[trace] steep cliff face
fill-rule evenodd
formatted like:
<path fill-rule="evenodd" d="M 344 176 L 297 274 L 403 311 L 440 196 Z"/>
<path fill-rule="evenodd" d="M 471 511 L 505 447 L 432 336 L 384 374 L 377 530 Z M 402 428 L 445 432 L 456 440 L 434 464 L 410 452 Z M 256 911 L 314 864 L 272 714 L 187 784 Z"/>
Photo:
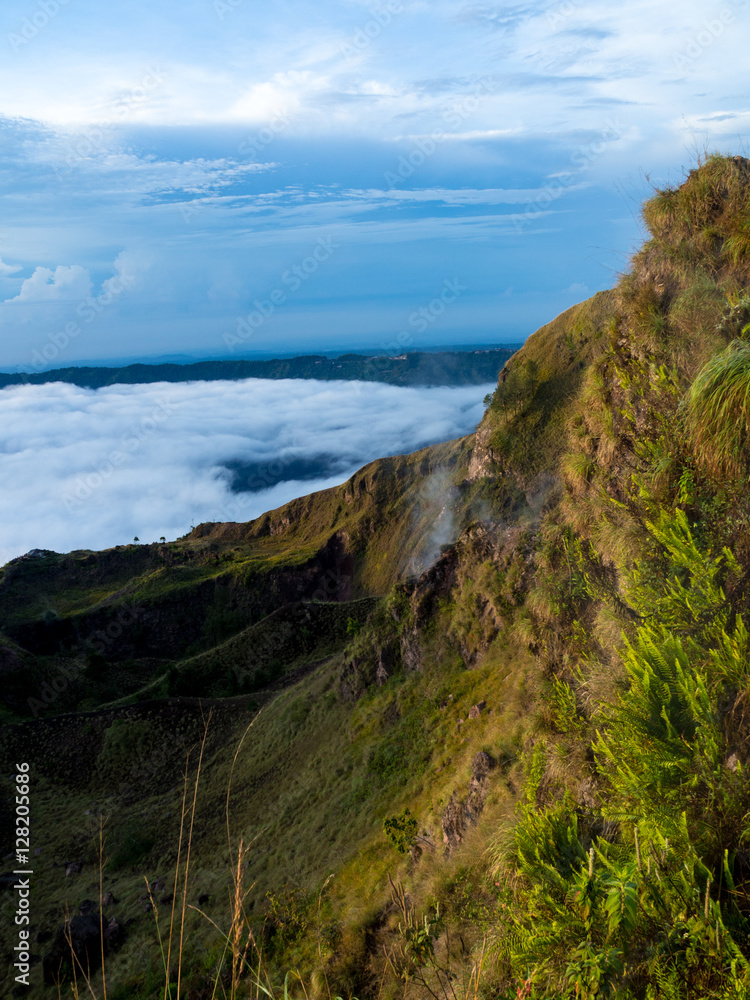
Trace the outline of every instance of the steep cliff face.
<path fill-rule="evenodd" d="M 531 335 L 522 347 L 503 367 L 490 405 L 476 432 L 476 444 L 469 463 L 468 477 L 470 481 L 504 473 L 513 476 L 522 489 L 528 489 L 539 475 L 556 471 L 557 462 L 565 450 L 565 431 L 566 421 L 588 366 L 608 348 L 608 334 L 616 315 L 616 301 L 614 292 L 604 291 L 569 309 Z"/>

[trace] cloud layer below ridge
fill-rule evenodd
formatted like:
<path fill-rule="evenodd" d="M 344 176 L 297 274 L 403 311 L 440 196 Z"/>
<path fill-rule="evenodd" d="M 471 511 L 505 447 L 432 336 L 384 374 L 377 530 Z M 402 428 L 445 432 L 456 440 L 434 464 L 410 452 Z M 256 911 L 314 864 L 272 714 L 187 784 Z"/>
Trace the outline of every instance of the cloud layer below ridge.
<path fill-rule="evenodd" d="M 144 543 L 177 537 L 203 521 L 248 520 L 297 496 L 340 483 L 365 462 L 384 455 L 403 453 L 471 432 L 482 416 L 482 399 L 493 385 L 452 388 L 401 388 L 375 383 L 248 379 L 243 381 L 115 386 L 93 391 L 59 383 L 0 390 L 0 477 L 5 487 L 0 494 L 0 564 L 35 547 L 66 551 L 78 548 L 97 549 L 129 542 L 136 536 Z"/>

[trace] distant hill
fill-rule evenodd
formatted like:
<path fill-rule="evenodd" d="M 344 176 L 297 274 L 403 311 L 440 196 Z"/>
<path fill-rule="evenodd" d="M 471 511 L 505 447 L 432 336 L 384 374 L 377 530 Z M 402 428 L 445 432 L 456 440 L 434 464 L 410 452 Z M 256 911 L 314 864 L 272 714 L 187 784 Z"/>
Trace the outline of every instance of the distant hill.
<path fill-rule="evenodd" d="M 501 368 L 520 345 L 510 345 L 504 348 L 481 349 L 466 351 L 412 352 L 390 357 L 347 354 L 332 358 L 321 355 L 308 355 L 291 358 L 263 360 L 211 360 L 192 363 L 134 364 L 121 367 L 70 367 L 35 373 L 0 373 L 0 388 L 13 385 L 64 382 L 87 388 L 98 388 L 109 385 L 245 379 L 250 378 L 279 379 L 361 380 L 408 386 L 457 386 L 479 384 L 495 381 Z"/>

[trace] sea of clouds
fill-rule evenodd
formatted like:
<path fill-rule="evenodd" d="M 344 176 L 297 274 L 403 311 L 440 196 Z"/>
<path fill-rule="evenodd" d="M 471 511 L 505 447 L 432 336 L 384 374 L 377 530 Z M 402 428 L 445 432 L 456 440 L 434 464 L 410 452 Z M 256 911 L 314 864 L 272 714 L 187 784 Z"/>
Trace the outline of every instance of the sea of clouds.
<path fill-rule="evenodd" d="M 470 433 L 482 417 L 482 399 L 494 384 L 454 388 L 402 388 L 377 383 L 250 379 L 246 380 L 122 386 L 89 390 L 61 383 L 6 388 L 0 391 L 0 564 L 37 547 L 55 550 L 100 549 L 138 539 L 143 543 L 179 537 L 203 521 L 246 521 L 291 499 L 345 481 L 358 467 L 378 457 L 403 453 Z"/>

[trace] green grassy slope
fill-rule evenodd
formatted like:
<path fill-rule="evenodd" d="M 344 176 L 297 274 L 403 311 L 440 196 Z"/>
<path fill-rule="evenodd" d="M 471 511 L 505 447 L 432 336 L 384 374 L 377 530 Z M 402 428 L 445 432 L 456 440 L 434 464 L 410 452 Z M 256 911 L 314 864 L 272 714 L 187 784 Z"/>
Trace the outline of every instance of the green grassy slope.
<path fill-rule="evenodd" d="M 440 665 L 440 649 L 434 648 L 435 666 L 428 679 L 400 674 L 355 704 L 340 699 L 338 681 L 342 663 L 335 656 L 263 707 L 257 717 L 245 697 L 212 702 L 178 699 L 6 727 L 2 740 L 2 758 L 33 760 L 38 881 L 35 897 L 35 929 L 55 930 L 66 901 L 73 911 L 86 898 L 98 898 L 96 834 L 99 813 L 107 816 L 104 886 L 117 900 L 106 911 L 128 925 L 128 941 L 109 963 L 111 984 L 119 984 L 122 996 L 151 996 L 141 990 L 145 978 L 159 979 L 152 914 L 143 910 L 144 877 L 167 882 L 158 895 L 169 893 L 178 843 L 183 761 L 192 745 L 191 780 L 204 719 L 211 713 L 193 841 L 194 895 L 210 895 L 201 908 L 220 925 L 227 919 L 228 862 L 225 811 L 229 766 L 247 725 L 253 720 L 234 767 L 230 811 L 232 836 L 252 845 L 247 860 L 248 912 L 260 934 L 276 897 L 300 908 L 306 924 L 317 887 L 333 869 L 338 873 L 326 911 L 331 926 L 327 954 L 343 978 L 354 976 L 351 947 L 363 948 L 366 922 L 373 920 L 388 898 L 383 874 L 399 862 L 381 835 L 383 817 L 409 804 L 434 851 L 441 852 L 441 813 L 453 791 L 466 792 L 474 753 L 487 749 L 502 759 L 509 775 L 522 740 L 525 694 L 517 662 L 500 652 L 476 672 Z M 214 927 L 194 913 L 190 917 L 186 963 L 190 988 L 198 990 L 220 947 Z M 268 944 L 281 956 L 313 959 L 315 945 L 298 935 L 280 934 Z M 487 809 L 506 810 L 513 804 L 513 791 L 497 789 Z M 481 719 L 456 725 L 480 699 L 488 704 Z M 68 861 L 84 862 L 80 875 L 65 876 Z M 532 663 L 521 655 L 526 675 Z M 162 924 L 170 906 L 162 905 Z"/>
<path fill-rule="evenodd" d="M 472 437 L 370 464 L 340 487 L 297 500 L 248 524 L 202 525 L 175 544 L 26 558 L 7 567 L 0 588 L 0 607 L 8 631 L 34 648 L 36 684 L 75 662 L 80 673 L 40 714 L 40 721 L 5 729 L 4 756 L 28 755 L 40 768 L 39 828 L 55 825 L 55 837 L 42 848 L 52 866 L 80 857 L 86 860 L 78 895 L 92 895 L 96 867 L 90 835 L 98 812 L 108 816 L 106 885 L 119 901 L 111 912 L 130 923 L 127 945 L 110 957 L 111 975 L 125 997 L 150 996 L 158 979 L 152 916 L 143 911 L 142 875 L 163 879 L 175 862 L 181 760 L 199 736 L 200 720 L 213 711 L 193 852 L 200 893 L 209 893 L 208 916 L 222 920 L 228 875 L 223 812 L 229 762 L 249 720 L 261 706 L 235 766 L 231 822 L 253 846 L 248 858 L 249 914 L 275 965 L 317 962 L 310 905 L 330 871 L 338 873 L 326 901 L 326 964 L 332 979 L 367 996 L 383 962 L 370 956 L 375 942 L 392 938 L 386 871 L 405 876 L 409 867 L 383 838 L 382 820 L 408 806 L 420 823 L 422 893 L 438 893 L 459 922 L 467 949 L 476 938 L 469 899 L 482 881 L 468 847 L 480 836 L 469 820 L 444 862 L 443 815 L 469 795 L 475 755 L 488 752 L 502 779 L 482 797 L 479 831 L 511 813 L 522 779 L 517 760 L 527 737 L 535 688 L 532 659 L 507 636 L 520 597 L 529 542 L 520 543 L 517 528 L 500 548 L 491 530 L 476 527 L 494 516 L 514 520 L 528 508 L 525 495 L 511 481 L 469 480 Z M 197 992 L 218 952 L 215 931 L 193 914 L 186 964 Z M 40 901 L 42 929 L 50 931 L 73 884 L 59 867 L 45 867 L 49 886 Z M 439 555 L 444 553 L 417 589 L 408 581 L 393 602 L 378 603 L 359 594 L 385 595 L 397 580 L 410 580 Z M 445 598 L 433 600 L 434 576 L 444 575 Z M 94 712 L 118 685 L 126 697 Z M 374 683 L 378 664 L 387 666 L 382 687 Z M 450 544 L 465 528 L 468 533 L 453 553 Z M 469 709 L 484 702 L 479 718 L 469 720 Z M 106 647 L 92 654 L 91 636 Z"/>
<path fill-rule="evenodd" d="M 206 695 L 200 703 L 183 695 L 40 719 L 2 730 L 2 759 L 28 754 L 38 773 L 39 928 L 54 931 L 62 905 L 96 893 L 96 858 L 89 827 L 100 811 L 109 817 L 105 885 L 119 900 L 105 911 L 126 923 L 127 940 L 108 955 L 109 998 L 143 1000 L 165 995 L 153 916 L 144 909 L 142 879 L 158 880 L 159 927 L 165 931 L 179 832 L 182 761 L 212 711 L 198 794 L 186 894 L 189 909 L 183 995 L 194 1000 L 230 992 L 228 973 L 217 972 L 237 851 L 247 896 L 242 924 L 256 935 L 274 994 L 290 969 L 300 969 L 309 997 L 498 997 L 729 1000 L 750 992 L 750 871 L 748 867 L 750 643 L 741 617 L 748 604 L 750 313 L 750 163 L 739 158 L 710 157 L 677 189 L 657 193 L 643 211 L 652 234 L 612 293 L 601 293 L 541 329 L 505 368 L 477 436 L 369 465 L 341 487 L 292 502 L 246 525 L 202 525 L 177 545 L 132 552 L 138 572 L 127 577 L 128 551 L 60 557 L 13 565 L 0 586 L 0 603 L 9 623 L 2 655 L 18 677 L 77 652 L 65 644 L 79 620 L 89 626 L 131 594 L 147 609 L 142 651 L 170 650 L 148 666 L 156 694 L 183 680 Z M 258 669 L 261 690 L 217 699 L 227 678 Z M 6 837 L 12 828 L 6 776 L 0 819 Z M 83 860 L 81 875 L 65 875 L 64 861 Z M 237 995 L 258 995 L 248 977 Z M 186 771 L 192 789 L 197 750 Z"/>
<path fill-rule="evenodd" d="M 534 333 L 504 367 L 490 405 L 477 431 L 478 449 L 473 458 L 472 475 L 485 475 L 489 472 L 507 470 L 526 486 L 539 475 L 554 470 L 560 457 L 566 449 L 566 432 L 567 422 L 588 366 L 608 348 L 610 328 L 616 316 L 614 292 L 604 291 L 569 309 Z"/>

